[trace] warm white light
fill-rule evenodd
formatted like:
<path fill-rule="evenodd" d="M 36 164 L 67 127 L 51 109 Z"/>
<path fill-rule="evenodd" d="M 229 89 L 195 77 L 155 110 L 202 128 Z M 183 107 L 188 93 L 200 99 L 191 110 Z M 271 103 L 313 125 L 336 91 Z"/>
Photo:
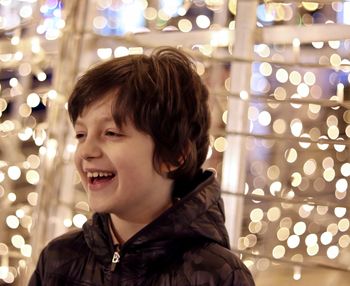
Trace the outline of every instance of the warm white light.
<path fill-rule="evenodd" d="M 304 149 L 306 149 L 310 147 L 311 143 L 309 142 L 303 142 L 302 139 L 299 143 L 300 146 Z M 300 137 L 301 138 L 305 138 L 310 139 L 310 135 L 307 133 L 303 133 L 305 134 L 301 134 Z"/>
<path fill-rule="evenodd" d="M 190 32 L 192 29 L 192 25 L 191 21 L 190 21 L 187 19 L 182 19 L 178 22 L 178 26 L 180 30 L 180 31 L 185 32 Z"/>
<path fill-rule="evenodd" d="M 348 183 L 346 179 L 344 178 L 339 178 L 341 179 L 337 180 L 336 184 L 336 188 L 339 192 L 343 193 L 347 191 L 348 187 Z"/>
<path fill-rule="evenodd" d="M 333 238 L 332 234 L 329 232 L 327 231 L 323 233 L 322 234 L 320 238 L 322 244 L 325 245 L 326 245 L 330 244 Z"/>
<path fill-rule="evenodd" d="M 292 182 L 291 180 L 291 185 L 294 187 L 296 187 L 300 185 L 302 181 L 302 177 L 300 173 L 298 172 L 294 172 L 291 176 Z"/>
<path fill-rule="evenodd" d="M 343 152 L 345 150 L 346 146 L 345 144 L 334 144 L 334 149 L 338 152 Z M 336 140 L 340 141 L 340 142 L 345 140 L 342 138 L 338 138 Z"/>
<path fill-rule="evenodd" d="M 17 78 L 11 78 L 9 81 L 9 85 L 14 88 L 15 87 L 17 87 L 19 83 Z"/>
<path fill-rule="evenodd" d="M 300 237 L 297 235 L 292 235 L 288 238 L 287 243 L 288 247 L 292 249 L 297 248 L 299 245 L 300 241 Z"/>
<path fill-rule="evenodd" d="M 301 279 L 301 268 L 298 266 L 294 266 L 294 268 L 293 279 L 297 281 Z"/>
<path fill-rule="evenodd" d="M 258 44 L 260 45 L 255 45 L 254 49 L 255 53 L 257 53 L 260 57 L 264 57 L 265 58 L 269 56 L 270 56 L 270 50 L 269 46 L 268 46 L 265 44 Z M 288 74 L 287 77 L 288 79 Z"/>
<path fill-rule="evenodd" d="M 327 250 L 327 255 L 329 259 L 335 259 L 339 254 L 339 247 L 334 245 L 335 246 L 330 246 Z"/>
<path fill-rule="evenodd" d="M 40 179 L 39 173 L 35 170 L 30 170 L 28 171 L 27 171 L 26 175 L 26 179 L 30 184 L 34 185 L 38 184 L 38 183 Z"/>
<path fill-rule="evenodd" d="M 348 231 L 348 230 L 350 226 L 350 224 L 349 219 L 345 218 L 341 219 L 338 223 L 338 225 L 339 231 L 344 232 Z"/>
<path fill-rule="evenodd" d="M 305 239 L 305 244 L 308 246 L 313 246 L 317 244 L 318 239 L 317 235 L 312 233 L 312 234 L 307 235 Z"/>
<path fill-rule="evenodd" d="M 279 259 L 283 257 L 285 254 L 285 247 L 281 245 L 276 245 L 278 246 L 275 246 L 272 252 L 272 254 L 275 259 Z"/>
<path fill-rule="evenodd" d="M 297 90 L 298 94 L 302 97 L 307 97 L 309 94 L 310 90 L 308 85 L 304 83 L 300 83 L 297 88 Z"/>
<path fill-rule="evenodd" d="M 13 180 L 17 180 L 19 179 L 21 175 L 21 171 L 19 167 L 17 166 L 10 166 L 8 169 L 8 174 L 9 178 Z"/>
<path fill-rule="evenodd" d="M 111 57 L 112 55 L 112 49 L 110 48 L 100 48 L 98 49 L 97 50 L 97 54 L 100 59 L 107 59 Z"/>
<path fill-rule="evenodd" d="M 0 183 L 4 181 L 5 179 L 5 175 L 1 170 L 0 172 Z"/>
<path fill-rule="evenodd" d="M 105 17 L 101 16 L 98 16 L 93 19 L 93 26 L 97 29 L 104 29 L 107 25 L 107 19 Z"/>
<path fill-rule="evenodd" d="M 306 223 L 302 221 L 300 221 L 295 224 L 293 229 L 295 234 L 300 235 L 304 234 L 306 230 Z"/>
<path fill-rule="evenodd" d="M 271 116 L 269 112 L 267 111 L 263 111 L 259 113 L 258 119 L 259 123 L 263 126 L 268 126 L 271 122 Z"/>
<path fill-rule="evenodd" d="M 349 177 L 350 175 L 350 163 L 344 163 L 341 167 L 341 174 L 345 177 Z"/>
<path fill-rule="evenodd" d="M 9 228 L 13 229 L 17 229 L 19 225 L 19 220 L 16 216 L 12 215 L 9 215 L 6 219 L 6 224 L 7 224 Z"/>
<path fill-rule="evenodd" d="M 38 194 L 35 192 L 30 192 L 27 196 L 27 200 L 30 205 L 32 206 L 36 206 L 37 204 L 38 198 Z"/>
<path fill-rule="evenodd" d="M 199 15 L 198 17 L 197 15 L 196 22 L 197 26 L 203 29 L 205 29 L 209 27 L 210 25 L 210 19 L 205 15 Z"/>
<path fill-rule="evenodd" d="M 157 17 L 157 10 L 155 8 L 151 7 L 147 7 L 144 11 L 144 15 L 145 19 L 150 20 L 148 21 L 155 20 Z"/>
<path fill-rule="evenodd" d="M 332 168 L 327 168 L 323 173 L 323 177 L 327 182 L 331 182 L 335 177 L 336 174 L 334 169 Z"/>
<path fill-rule="evenodd" d="M 2 243 L 0 243 L 0 257 L 3 256 L 9 255 L 8 254 L 8 246 L 6 244 Z M 0 268 L 1 269 L 1 266 Z M 1 273 L 1 270 L 0 271 Z"/>
<path fill-rule="evenodd" d="M 16 194 L 12 192 L 8 193 L 7 197 L 10 202 L 15 202 L 17 198 Z"/>
<path fill-rule="evenodd" d="M 267 213 L 267 217 L 269 220 L 270 221 L 276 221 L 280 218 L 281 214 L 281 210 L 277 207 L 273 207 L 269 209 Z"/>
<path fill-rule="evenodd" d="M 276 79 L 281 83 L 286 83 L 288 80 L 288 73 L 285 69 L 279 68 L 281 69 L 277 70 L 276 75 Z"/>
<path fill-rule="evenodd" d="M 123 46 L 121 46 L 117 47 L 114 51 L 114 57 L 116 57 L 116 58 L 125 56 L 129 55 L 129 51 L 128 48 L 127 48 Z"/>
<path fill-rule="evenodd" d="M 22 246 L 21 249 L 21 254 L 26 257 L 31 257 L 32 252 L 32 248 L 31 245 L 27 244 L 26 244 Z"/>
<path fill-rule="evenodd" d="M 76 214 L 73 218 L 73 223 L 76 227 L 81 228 L 82 228 L 83 225 L 87 220 L 86 216 L 82 214 Z"/>
<path fill-rule="evenodd" d="M 289 76 L 289 80 L 293 85 L 298 86 L 301 82 L 301 77 L 300 73 L 296 71 L 292 71 Z"/>
<path fill-rule="evenodd" d="M 290 126 L 291 130 L 291 132 L 294 136 L 298 137 L 300 136 L 303 129 L 303 125 L 300 119 L 293 119 L 291 122 Z"/>
<path fill-rule="evenodd" d="M 317 49 L 319 49 L 323 48 L 324 44 L 324 42 L 312 42 L 312 46 Z"/>
<path fill-rule="evenodd" d="M 71 227 L 73 223 L 71 219 L 64 219 L 63 223 L 66 228 L 67 226 L 67 228 Z"/>
<path fill-rule="evenodd" d="M 39 167 L 40 165 L 40 157 L 34 154 L 32 154 L 27 157 L 27 161 L 29 162 L 31 168 L 35 169 Z"/>
<path fill-rule="evenodd" d="M 22 6 L 19 12 L 20 16 L 23 18 L 28 18 L 32 16 L 33 11 L 31 6 L 27 5 L 23 6 Z"/>
<path fill-rule="evenodd" d="M 303 170 L 305 174 L 309 176 L 310 175 L 311 175 L 315 172 L 317 168 L 317 164 L 315 159 L 310 159 L 308 160 L 304 163 Z"/>
<path fill-rule="evenodd" d="M 315 256 L 319 251 L 319 245 L 317 244 L 313 244 L 315 245 L 307 246 L 307 252 L 309 256 Z"/>
<path fill-rule="evenodd" d="M 316 77 L 314 73 L 309 71 L 305 73 L 303 79 L 304 77 L 304 81 L 307 85 L 312 86 L 316 83 Z"/>
<path fill-rule="evenodd" d="M 288 163 L 293 163 L 297 160 L 298 156 L 298 155 L 297 151 L 293 148 L 289 148 L 291 149 L 286 150 L 285 154 L 285 158 Z"/>
<path fill-rule="evenodd" d="M 38 80 L 38 81 L 42 82 L 46 80 L 47 76 L 45 72 L 41 71 L 39 73 L 38 72 L 36 76 Z"/>
<path fill-rule="evenodd" d="M 216 151 L 220 152 L 224 152 L 226 150 L 228 143 L 226 138 L 224 137 L 219 137 L 215 139 L 214 143 L 214 147 Z"/>
<path fill-rule="evenodd" d="M 219 31 L 214 31 L 211 33 L 211 37 L 210 44 L 212 47 L 218 47 L 222 46 L 223 47 L 228 45 L 229 43 L 229 34 L 227 31 L 223 30 Z"/>
<path fill-rule="evenodd" d="M 130 55 L 138 55 L 143 54 L 143 47 L 129 47 L 128 50 Z"/>
<path fill-rule="evenodd" d="M 30 93 L 27 97 L 27 102 L 28 106 L 32 107 L 33 108 L 37 107 L 40 103 L 41 100 L 40 99 L 39 95 L 35 93 Z"/>
<path fill-rule="evenodd" d="M 281 227 L 277 232 L 277 237 L 280 241 L 284 241 L 287 240 L 290 234 L 290 232 L 288 228 L 286 227 Z"/>
<path fill-rule="evenodd" d="M 333 139 L 337 139 L 337 138 L 339 135 L 339 130 L 337 126 L 330 126 L 328 129 L 327 133 L 329 137 L 329 138 Z"/>
<path fill-rule="evenodd" d="M 23 209 L 20 209 L 16 210 L 16 216 L 19 218 L 23 218 L 25 214 L 25 213 Z"/>
<path fill-rule="evenodd" d="M 14 235 L 13 237 L 12 235 L 11 242 L 13 245 L 15 247 L 20 249 L 25 243 L 25 242 L 24 238 L 20 235 Z"/>
<path fill-rule="evenodd" d="M 317 145 L 319 149 L 324 151 L 325 150 L 329 147 L 329 144 L 325 143 L 317 143 Z M 328 139 L 326 136 L 322 135 L 319 139 L 326 139 L 324 140 Z"/>
<path fill-rule="evenodd" d="M 282 183 L 278 181 L 274 181 L 276 182 L 271 183 L 270 188 L 270 192 L 273 196 L 277 195 L 275 194 L 279 192 L 282 190 Z"/>

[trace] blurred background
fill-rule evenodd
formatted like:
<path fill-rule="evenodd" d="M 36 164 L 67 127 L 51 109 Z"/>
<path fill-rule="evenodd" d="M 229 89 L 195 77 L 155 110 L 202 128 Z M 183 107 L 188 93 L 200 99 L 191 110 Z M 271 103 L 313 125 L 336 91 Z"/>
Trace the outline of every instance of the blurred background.
<path fill-rule="evenodd" d="M 41 250 L 49 240 L 69 230 L 81 227 L 91 214 L 72 160 L 76 142 L 67 116 L 66 101 L 77 77 L 94 63 L 114 57 L 150 52 L 154 47 L 168 45 L 181 48 L 192 56 L 198 73 L 209 87 L 212 117 L 211 142 L 205 167 L 215 169 L 223 190 L 228 228 L 233 250 L 252 271 L 257 286 L 286 285 L 346 286 L 350 280 L 350 216 L 349 212 L 350 140 L 350 2 L 325 0 L 314 1 L 284 0 L 277 1 L 239 0 L 85 0 L 68 1 L 48 0 L 0 0 L 0 285 L 26 285 Z"/>

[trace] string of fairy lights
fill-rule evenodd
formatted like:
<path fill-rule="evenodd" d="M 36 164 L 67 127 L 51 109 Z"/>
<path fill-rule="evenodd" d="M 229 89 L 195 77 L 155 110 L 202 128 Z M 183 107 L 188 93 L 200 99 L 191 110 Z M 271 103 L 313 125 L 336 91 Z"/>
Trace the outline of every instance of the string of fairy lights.
<path fill-rule="evenodd" d="M 348 150 L 350 134 L 350 117 L 348 88 L 350 81 L 350 63 L 347 55 L 350 49 L 350 39 L 322 42 L 313 42 L 309 45 L 301 45 L 297 39 L 288 45 L 256 44 L 253 59 L 233 58 L 229 34 L 234 32 L 237 0 L 157 1 L 158 5 L 146 0 L 97 0 L 91 3 L 91 25 L 84 32 L 103 39 L 113 39 L 108 45 L 95 47 L 94 57 L 101 60 L 142 52 L 158 44 L 140 43 L 138 36 L 129 32 L 175 31 L 188 34 L 196 30 L 214 30 L 211 43 L 182 47 L 194 56 L 198 74 L 207 78 L 213 65 L 218 65 L 225 71 L 231 62 L 244 61 L 252 64 L 251 92 L 230 93 L 230 73 L 223 77 L 219 89 L 210 90 L 220 114 L 213 129 L 207 164 L 215 168 L 220 176 L 221 158 L 227 147 L 225 127 L 228 118 L 227 99 L 233 97 L 248 102 L 249 133 L 235 132 L 235 136 L 246 136 L 248 151 L 245 190 L 243 196 L 245 203 L 245 218 L 241 237 L 235 250 L 243 254 L 244 261 L 254 272 L 268 271 L 274 260 L 294 265 L 293 280 L 302 280 L 301 266 L 310 266 L 346 271 L 341 257 L 350 243 L 349 228 L 348 186 L 350 173 Z M 58 96 L 51 83 L 53 61 L 57 55 L 54 44 L 66 30 L 64 2 L 55 0 L 35 1 L 0 0 L 0 178 L 0 281 L 10 284 L 19 280 L 27 265 L 32 249 L 30 242 L 33 210 L 37 205 L 38 197 L 37 187 L 41 182 L 40 166 L 50 151 L 47 143 L 66 144 L 49 138 L 48 133 L 49 124 L 44 117 L 49 102 L 57 100 Z M 257 27 L 261 29 L 274 23 L 311 25 L 319 23 L 347 23 L 350 13 L 350 3 L 343 1 L 263 1 L 258 7 L 257 14 L 258 20 Z M 86 202 L 76 195 L 76 201 L 69 206 L 73 209 L 72 217 L 61 218 L 65 228 L 81 227 L 88 217 L 89 208 Z M 229 15 L 225 28 L 212 21 L 213 14 L 225 8 Z M 75 146 L 66 146 L 73 151 Z M 79 185 L 78 177 L 74 184 Z"/>

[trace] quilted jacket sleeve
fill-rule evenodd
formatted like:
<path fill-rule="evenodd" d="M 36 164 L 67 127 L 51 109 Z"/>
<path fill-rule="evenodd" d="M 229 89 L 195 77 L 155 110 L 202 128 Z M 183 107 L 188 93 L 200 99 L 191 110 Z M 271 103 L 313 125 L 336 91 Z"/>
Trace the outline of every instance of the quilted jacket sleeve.
<path fill-rule="evenodd" d="M 44 285 L 43 282 L 44 273 L 45 257 L 45 249 L 40 255 L 39 260 L 37 264 L 36 268 L 31 277 L 29 281 L 28 286 L 39 286 Z"/>
<path fill-rule="evenodd" d="M 249 272 L 244 269 L 237 269 L 231 272 L 231 273 L 222 285 L 223 286 L 255 286 L 255 284 L 252 276 L 250 272 Z"/>

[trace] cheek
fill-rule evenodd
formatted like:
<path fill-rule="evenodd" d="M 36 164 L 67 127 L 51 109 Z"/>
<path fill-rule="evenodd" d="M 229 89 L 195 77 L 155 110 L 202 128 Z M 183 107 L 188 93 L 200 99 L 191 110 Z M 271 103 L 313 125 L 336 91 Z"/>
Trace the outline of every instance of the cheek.
<path fill-rule="evenodd" d="M 74 163 L 76 168 L 80 173 L 79 165 L 80 167 L 80 157 L 78 152 L 78 148 L 74 154 Z"/>

